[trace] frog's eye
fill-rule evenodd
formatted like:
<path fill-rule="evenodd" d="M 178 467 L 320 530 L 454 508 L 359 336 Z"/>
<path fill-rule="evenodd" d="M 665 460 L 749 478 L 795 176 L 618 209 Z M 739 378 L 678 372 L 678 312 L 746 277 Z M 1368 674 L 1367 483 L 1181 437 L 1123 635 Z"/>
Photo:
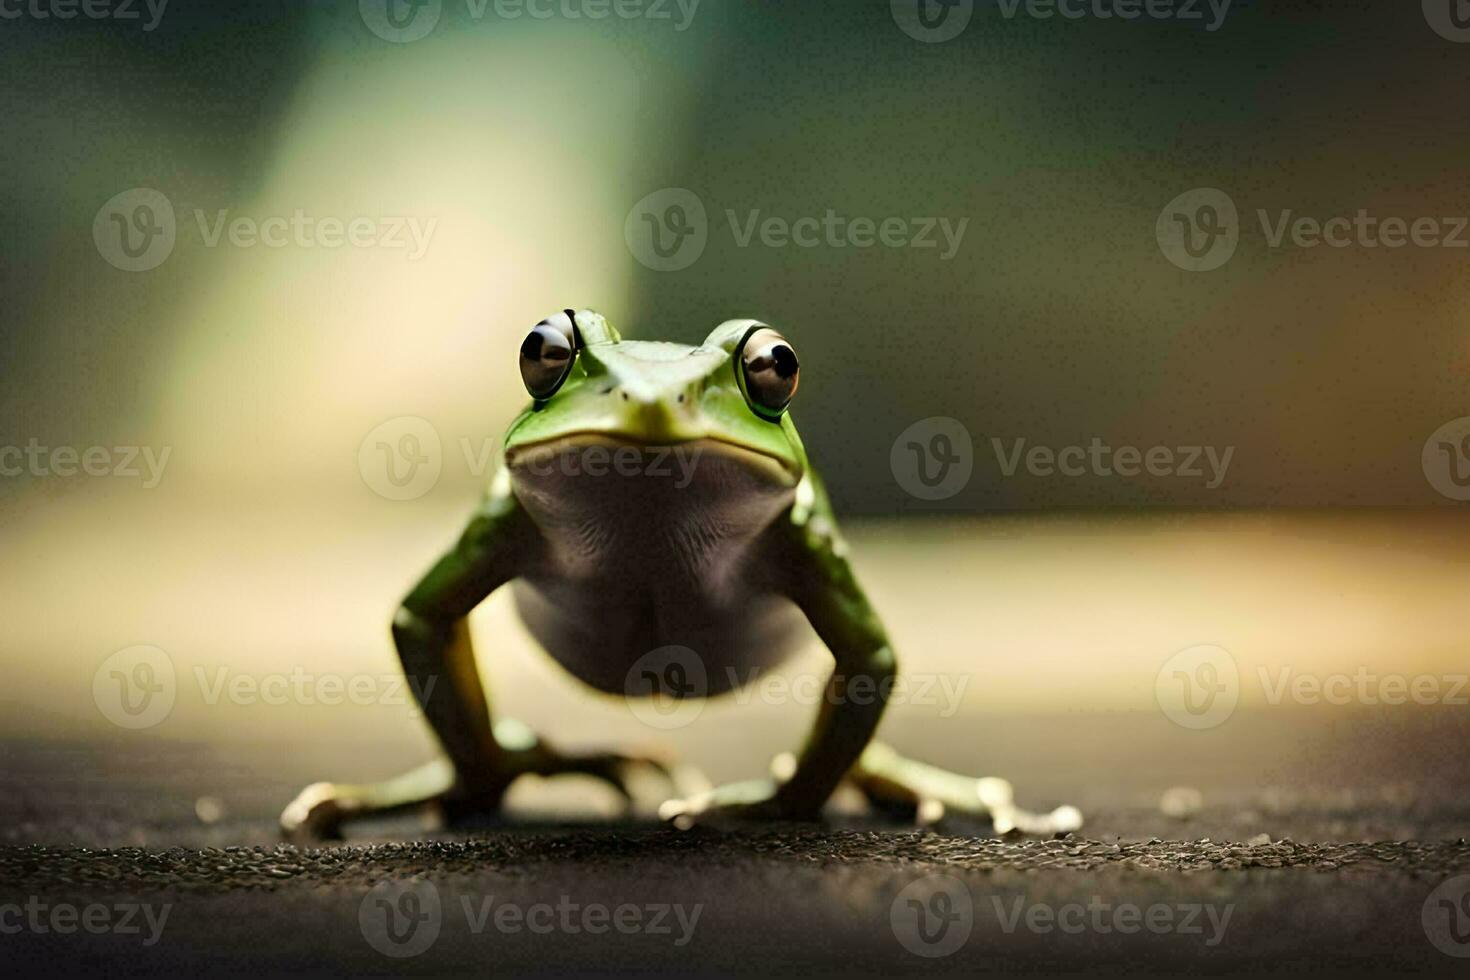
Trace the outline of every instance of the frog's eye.
<path fill-rule="evenodd" d="M 577 331 L 570 311 L 562 311 L 537 324 L 527 336 L 520 347 L 519 366 L 524 384 L 533 398 L 540 400 L 548 398 L 562 385 L 570 373 L 577 351 Z"/>
<path fill-rule="evenodd" d="M 799 364 L 795 352 L 788 342 L 772 328 L 762 326 L 753 330 L 742 345 L 739 354 L 741 387 L 751 408 L 758 414 L 770 419 L 780 418 L 797 390 L 799 380 Z"/>

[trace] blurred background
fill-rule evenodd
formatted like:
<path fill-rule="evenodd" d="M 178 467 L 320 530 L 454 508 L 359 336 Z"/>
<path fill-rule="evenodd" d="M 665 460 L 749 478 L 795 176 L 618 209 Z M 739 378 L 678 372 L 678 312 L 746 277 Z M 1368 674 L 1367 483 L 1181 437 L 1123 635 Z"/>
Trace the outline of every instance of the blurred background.
<path fill-rule="evenodd" d="M 267 820 L 303 780 L 383 778 L 433 751 L 424 725 L 390 690 L 397 668 L 386 625 L 399 598 L 457 533 L 489 477 L 500 434 L 524 401 L 515 352 L 529 325 L 567 305 L 599 309 L 628 337 L 696 343 L 727 317 L 759 316 L 790 336 L 805 368 L 793 414 L 853 538 L 856 562 L 913 675 L 950 681 L 953 703 L 897 705 L 884 725 L 900 748 L 963 770 L 1011 776 L 1037 804 L 1143 805 L 1172 784 L 1339 789 L 1347 773 L 1372 787 L 1333 801 L 1345 821 L 1371 798 L 1387 808 L 1373 832 L 1424 832 L 1408 815 L 1429 786 L 1465 776 L 1465 597 L 1470 582 L 1467 261 L 1470 45 L 1434 3 L 1236 3 L 1189 18 L 1038 17 L 1011 3 L 864 0 L 856 3 L 341 0 L 221 5 L 176 1 L 100 17 L 52 4 L 4 7 L 0 38 L 0 591 L 0 703 L 11 838 L 156 842 L 177 821 Z M 747 775 L 799 740 L 814 709 L 761 696 L 711 705 L 686 730 L 651 730 L 619 700 L 589 695 L 538 653 L 498 594 L 473 619 L 495 705 L 565 744 L 663 744 L 724 777 Z M 1355 215 L 1435 222 L 1441 244 L 1389 247 L 1359 232 L 1341 248 L 1273 228 Z M 133 677 L 141 655 L 171 689 L 166 713 L 133 727 L 105 705 L 115 671 Z M 1202 727 L 1176 722 L 1169 694 L 1177 672 L 1229 686 L 1234 710 Z M 1093 444 L 1168 452 L 1154 468 L 1013 462 Z M 1280 683 L 1364 676 L 1338 704 Z M 364 703 L 321 704 L 322 677 L 366 683 Z M 1434 693 L 1385 706 L 1385 677 Z M 262 690 L 303 675 L 308 692 L 271 703 Z M 814 647 L 787 674 L 825 670 Z"/>

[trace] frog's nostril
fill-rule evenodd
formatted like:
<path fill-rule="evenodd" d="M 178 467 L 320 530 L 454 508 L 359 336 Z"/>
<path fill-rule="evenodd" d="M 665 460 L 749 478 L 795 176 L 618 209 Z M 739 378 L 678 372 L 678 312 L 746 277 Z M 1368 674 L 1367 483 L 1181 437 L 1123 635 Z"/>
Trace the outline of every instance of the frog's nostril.
<path fill-rule="evenodd" d="M 630 396 L 626 391 L 621 391 L 621 397 L 623 401 L 628 401 Z"/>

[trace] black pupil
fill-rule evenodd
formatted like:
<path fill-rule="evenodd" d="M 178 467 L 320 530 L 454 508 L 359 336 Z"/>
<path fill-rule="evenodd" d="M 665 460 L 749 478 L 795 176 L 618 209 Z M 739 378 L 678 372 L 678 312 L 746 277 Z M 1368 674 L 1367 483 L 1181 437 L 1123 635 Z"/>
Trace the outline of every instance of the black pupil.
<path fill-rule="evenodd" d="M 789 346 L 777 344 L 770 352 L 770 356 L 774 362 L 776 373 L 783 379 L 789 378 L 796 374 L 798 367 L 798 362 L 793 350 Z"/>

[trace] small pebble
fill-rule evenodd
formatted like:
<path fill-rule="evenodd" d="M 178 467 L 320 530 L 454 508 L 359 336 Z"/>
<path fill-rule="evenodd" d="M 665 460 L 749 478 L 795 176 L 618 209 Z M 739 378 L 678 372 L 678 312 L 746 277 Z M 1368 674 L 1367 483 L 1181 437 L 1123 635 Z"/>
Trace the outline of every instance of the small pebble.
<path fill-rule="evenodd" d="M 195 813 L 200 822 L 209 825 L 219 822 L 225 814 L 225 808 L 223 803 L 219 798 L 212 796 L 201 796 L 195 800 Z"/>
<path fill-rule="evenodd" d="M 1189 787 L 1171 787 L 1162 794 L 1159 805 L 1161 812 L 1168 817 L 1181 820 L 1187 819 L 1197 813 L 1203 805 L 1203 796 L 1199 790 Z"/>

